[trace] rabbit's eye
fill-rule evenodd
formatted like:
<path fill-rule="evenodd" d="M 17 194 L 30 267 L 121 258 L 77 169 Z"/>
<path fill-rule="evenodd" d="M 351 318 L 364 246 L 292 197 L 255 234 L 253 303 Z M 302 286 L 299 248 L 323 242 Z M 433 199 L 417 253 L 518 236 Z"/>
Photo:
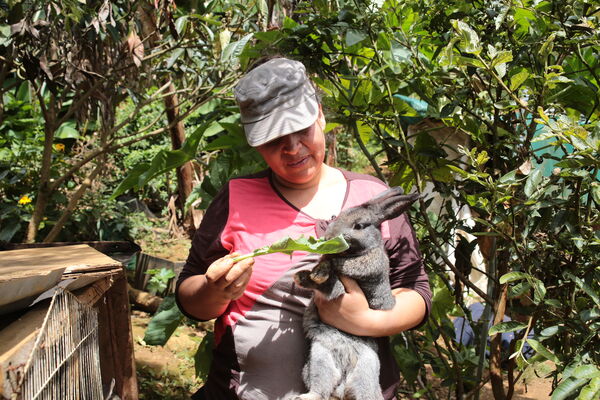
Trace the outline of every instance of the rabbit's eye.
<path fill-rule="evenodd" d="M 365 229 L 368 225 L 369 224 L 359 223 L 355 223 L 353 227 L 354 230 L 360 230 Z"/>

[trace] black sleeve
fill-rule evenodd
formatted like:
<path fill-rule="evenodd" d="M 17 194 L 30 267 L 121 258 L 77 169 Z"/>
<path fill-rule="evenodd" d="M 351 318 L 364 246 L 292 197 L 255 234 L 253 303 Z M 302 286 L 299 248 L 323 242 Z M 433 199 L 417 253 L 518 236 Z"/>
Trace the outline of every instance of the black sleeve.
<path fill-rule="evenodd" d="M 185 264 L 177 279 L 175 292 L 176 296 L 176 300 L 180 310 L 188 317 L 196 319 L 184 311 L 179 301 L 178 289 L 182 282 L 191 276 L 196 275 L 204 274 L 210 265 L 216 260 L 230 253 L 222 246 L 220 238 L 228 218 L 229 204 L 229 185 L 225 185 L 213 200 L 204 215 L 201 223 L 193 238 L 191 247 Z"/>

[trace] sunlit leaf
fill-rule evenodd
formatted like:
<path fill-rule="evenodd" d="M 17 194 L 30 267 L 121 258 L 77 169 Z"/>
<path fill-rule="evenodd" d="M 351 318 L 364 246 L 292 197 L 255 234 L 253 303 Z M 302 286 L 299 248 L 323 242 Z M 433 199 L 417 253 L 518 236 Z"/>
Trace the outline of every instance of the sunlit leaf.
<path fill-rule="evenodd" d="M 490 328 L 489 333 L 490 336 L 500 333 L 518 331 L 526 328 L 528 325 L 517 321 L 505 321 L 507 322 L 502 322 L 495 325 Z"/>
<path fill-rule="evenodd" d="M 76 139 L 80 138 L 80 134 L 76 127 L 76 121 L 66 121 L 57 129 L 55 133 L 55 137 L 59 139 Z"/>
<path fill-rule="evenodd" d="M 527 338 L 527 342 L 533 349 L 535 351 L 542 356 L 547 359 L 556 363 L 560 362 L 557 357 L 538 341 L 533 339 L 532 339 Z"/>
<path fill-rule="evenodd" d="M 342 252 L 348 249 L 349 245 L 341 235 L 328 240 L 321 238 L 315 238 L 311 236 L 307 237 L 302 236 L 297 239 L 292 239 L 289 237 L 285 237 L 269 246 L 265 246 L 255 250 L 251 253 L 233 258 L 236 262 L 247 258 L 276 253 L 283 253 L 291 255 L 295 251 L 302 251 L 320 254 L 333 254 Z"/>
<path fill-rule="evenodd" d="M 500 278 L 500 284 L 511 282 L 518 280 L 526 279 L 530 276 L 529 275 L 522 272 L 514 271 L 516 272 L 511 272 L 504 275 Z"/>

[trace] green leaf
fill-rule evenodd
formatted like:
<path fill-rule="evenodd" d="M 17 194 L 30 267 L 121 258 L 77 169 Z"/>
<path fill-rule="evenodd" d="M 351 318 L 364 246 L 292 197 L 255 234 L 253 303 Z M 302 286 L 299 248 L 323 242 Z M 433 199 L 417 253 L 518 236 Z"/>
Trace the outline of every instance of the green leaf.
<path fill-rule="evenodd" d="M 185 48 L 176 48 L 168 59 L 166 64 L 166 68 L 168 69 L 172 67 L 179 57 L 185 52 Z"/>
<path fill-rule="evenodd" d="M 593 199 L 596 203 L 599 207 L 600 205 L 600 186 L 597 182 L 593 182 L 590 191 Z"/>
<path fill-rule="evenodd" d="M 596 305 L 600 306 L 600 296 L 596 291 L 580 278 L 575 276 L 570 272 L 564 272 L 564 276 L 570 279 L 575 282 L 577 286 L 585 292 L 596 304 Z"/>
<path fill-rule="evenodd" d="M 466 23 L 462 21 L 458 20 L 452 20 L 451 23 L 458 33 L 460 37 L 460 42 L 459 46 L 464 52 L 474 54 L 479 54 L 482 50 L 479 37 L 475 31 Z"/>
<path fill-rule="evenodd" d="M 8 46 L 11 42 L 11 26 L 9 25 L 0 25 L 0 46 Z"/>
<path fill-rule="evenodd" d="M 559 385 L 556 388 L 552 394 L 551 400 L 563 400 L 567 398 L 572 394 L 580 387 L 587 383 L 589 379 L 579 379 L 572 377 L 566 378 L 568 379 L 563 379 Z"/>
<path fill-rule="evenodd" d="M 562 326 L 556 325 L 544 329 L 540 332 L 540 336 L 544 338 L 548 338 L 555 335 L 559 332 L 564 329 Z"/>
<path fill-rule="evenodd" d="M 511 91 L 513 91 L 517 89 L 528 79 L 530 75 L 528 71 L 526 69 L 522 69 L 521 71 L 513 75 L 510 79 L 510 87 Z"/>
<path fill-rule="evenodd" d="M 500 284 L 504 284 L 506 283 L 524 279 L 528 279 L 530 277 L 529 275 L 522 272 L 514 271 L 516 272 L 511 272 L 504 275 L 499 280 Z"/>
<path fill-rule="evenodd" d="M 221 57 L 221 61 L 228 61 L 237 60 L 249 41 L 253 37 L 253 33 L 251 33 L 246 35 L 239 40 L 235 42 L 230 43 L 223 49 Z"/>
<path fill-rule="evenodd" d="M 307 238 L 302 236 L 295 240 L 288 237 L 286 237 L 274 243 L 269 246 L 265 246 L 255 250 L 251 253 L 234 258 L 233 261 L 237 262 L 247 258 L 274 253 L 283 253 L 291 255 L 295 251 L 303 251 L 320 254 L 333 254 L 342 252 L 348 249 L 349 245 L 341 235 L 328 240 L 321 238 L 317 239 L 311 236 Z"/>
<path fill-rule="evenodd" d="M 144 343 L 151 345 L 164 345 L 182 321 L 184 316 L 177 306 L 174 295 L 169 295 L 163 300 L 156 313 L 151 320 L 145 332 L 144 339 Z"/>
<path fill-rule="evenodd" d="M 349 29 L 346 33 L 345 38 L 346 46 L 350 47 L 351 46 L 355 44 L 359 43 L 364 40 L 367 36 L 362 32 L 353 29 Z"/>
<path fill-rule="evenodd" d="M 600 398 L 600 377 L 596 377 L 589 382 L 589 384 L 582 389 L 577 398 L 577 400 L 594 400 Z"/>
<path fill-rule="evenodd" d="M 545 358 L 558 364 L 560 362 L 558 358 L 543 345 L 538 341 L 533 339 L 527 339 L 527 343 L 529 343 L 532 348 L 539 354 Z"/>
<path fill-rule="evenodd" d="M 64 122 L 55 132 L 55 137 L 59 139 L 76 139 L 80 138 L 79 132 L 76 128 L 76 122 L 72 120 Z"/>
<path fill-rule="evenodd" d="M 600 376 L 600 371 L 596 365 L 587 364 L 583 365 L 577 366 L 574 372 L 574 377 L 581 379 L 590 379 L 595 378 Z"/>
<path fill-rule="evenodd" d="M 491 65 L 494 68 L 507 63 L 513 60 L 512 52 L 510 51 L 500 51 L 493 59 Z"/>
<path fill-rule="evenodd" d="M 543 179 L 542 168 L 538 168 L 533 170 L 528 177 L 524 187 L 524 191 L 525 195 L 529 198 L 536 192 L 539 190 L 541 183 Z"/>
<path fill-rule="evenodd" d="M 211 331 L 207 331 L 200 344 L 194 356 L 196 377 L 204 381 L 205 381 L 208 375 L 212 361 L 213 357 L 212 352 L 214 345 L 214 333 Z"/>
<path fill-rule="evenodd" d="M 540 280 L 535 278 L 531 278 L 530 281 L 533 287 L 534 291 L 534 298 L 533 300 L 535 304 L 540 304 L 543 300 L 546 294 L 546 289 L 544 283 Z"/>
<path fill-rule="evenodd" d="M 502 322 L 495 325 L 490 328 L 489 333 L 490 336 L 500 333 L 518 331 L 526 328 L 527 324 L 516 321 L 508 321 L 506 322 Z"/>

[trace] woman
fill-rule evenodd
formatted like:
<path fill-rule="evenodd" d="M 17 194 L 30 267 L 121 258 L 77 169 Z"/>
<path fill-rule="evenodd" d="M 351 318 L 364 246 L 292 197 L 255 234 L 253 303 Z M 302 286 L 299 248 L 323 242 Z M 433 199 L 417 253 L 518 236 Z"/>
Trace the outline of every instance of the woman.
<path fill-rule="evenodd" d="M 360 204 L 386 189 L 385 184 L 373 177 L 335 169 L 325 164 L 325 119 L 314 89 L 301 62 L 277 57 L 254 68 L 239 81 L 235 91 L 247 140 L 262 156 L 270 168 L 256 175 L 233 179 L 224 187 L 208 209 L 194 238 L 187 262 L 179 278 L 176 291 L 179 307 L 190 317 L 201 320 L 216 319 L 214 360 L 207 381 L 194 399 L 283 399 L 304 391 L 301 374 L 306 349 L 302 328 L 302 314 L 313 292 L 294 285 L 293 276 L 299 270 L 312 268 L 318 260 L 318 255 L 296 252 L 292 255 L 274 254 L 233 263 L 232 257 L 272 243 L 283 237 L 320 236 L 330 220 L 342 210 Z M 431 294 L 414 232 L 406 216 L 402 216 L 381 225 L 390 260 L 390 279 L 396 301 L 396 307 L 388 311 L 370 309 L 363 294 L 354 280 L 344 279 L 347 294 L 329 303 L 317 294 L 315 300 L 323 321 L 349 333 L 380 338 L 381 388 L 385 398 L 393 398 L 399 377 L 386 337 L 413 328 L 424 322 L 430 308 Z"/>

